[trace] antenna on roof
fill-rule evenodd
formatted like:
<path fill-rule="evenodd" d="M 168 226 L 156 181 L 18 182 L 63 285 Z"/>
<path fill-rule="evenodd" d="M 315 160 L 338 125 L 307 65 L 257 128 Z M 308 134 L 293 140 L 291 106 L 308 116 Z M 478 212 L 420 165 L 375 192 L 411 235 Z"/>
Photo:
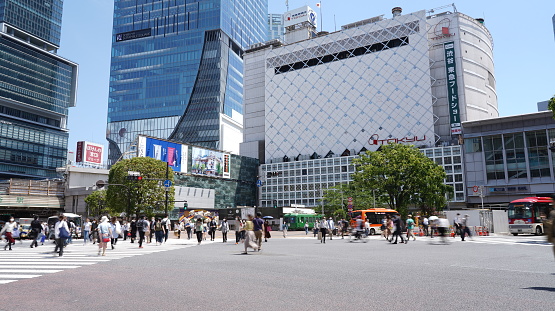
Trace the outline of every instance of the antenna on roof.
<path fill-rule="evenodd" d="M 289 0 L 286 0 L 285 2 L 287 9 L 288 12 L 289 10 Z"/>

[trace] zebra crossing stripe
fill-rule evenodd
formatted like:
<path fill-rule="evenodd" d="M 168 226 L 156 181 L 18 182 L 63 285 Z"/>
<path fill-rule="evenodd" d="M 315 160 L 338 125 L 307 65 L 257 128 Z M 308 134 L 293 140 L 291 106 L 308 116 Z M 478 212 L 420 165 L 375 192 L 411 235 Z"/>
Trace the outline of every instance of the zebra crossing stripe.
<path fill-rule="evenodd" d="M 6 284 L 17 281 L 18 280 L 0 280 L 0 284 Z"/>
<path fill-rule="evenodd" d="M 0 274 L 0 279 L 28 279 L 42 276 L 40 275 L 41 274 L 37 275 L 23 274 L 25 275 L 20 274 L 16 275 L 12 274 Z"/>
<path fill-rule="evenodd" d="M 64 270 L 47 270 L 29 269 L 0 269 L 0 273 L 55 273 L 63 271 Z"/>

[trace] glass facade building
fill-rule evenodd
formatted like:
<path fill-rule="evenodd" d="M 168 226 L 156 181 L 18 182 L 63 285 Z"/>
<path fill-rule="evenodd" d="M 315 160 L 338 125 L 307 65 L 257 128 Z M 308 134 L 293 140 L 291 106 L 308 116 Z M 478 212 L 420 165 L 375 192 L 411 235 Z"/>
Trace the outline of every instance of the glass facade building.
<path fill-rule="evenodd" d="M 108 114 L 107 138 L 110 144 L 109 161 L 114 162 L 124 153 L 140 134 L 169 139 L 216 149 L 223 149 L 221 124 L 224 119 L 242 128 L 243 102 L 243 50 L 250 45 L 267 40 L 267 0 L 205 0 L 201 1 L 187 0 L 158 1 L 148 0 L 116 0 L 114 7 L 114 21 Z"/>
<path fill-rule="evenodd" d="M 282 42 L 284 39 L 284 24 L 283 15 L 281 14 L 268 14 L 268 28 L 269 40 L 276 39 L 280 39 Z"/>
<path fill-rule="evenodd" d="M 14 0 L 0 0 L 0 75 L 0 178 L 50 178 L 57 177 L 56 168 L 65 165 L 67 154 L 68 131 L 66 127 L 69 107 L 75 106 L 75 98 L 77 79 L 77 64 L 55 54 L 60 40 L 62 1 Z"/>

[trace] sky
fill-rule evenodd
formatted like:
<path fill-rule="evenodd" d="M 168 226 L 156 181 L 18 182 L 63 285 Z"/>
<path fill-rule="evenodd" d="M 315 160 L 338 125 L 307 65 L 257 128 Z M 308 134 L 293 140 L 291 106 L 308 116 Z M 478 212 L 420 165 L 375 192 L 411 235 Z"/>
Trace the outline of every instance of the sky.
<path fill-rule="evenodd" d="M 537 112 L 537 102 L 548 100 L 555 94 L 555 39 L 552 18 L 555 13 L 555 0 L 530 0 L 526 2 L 505 2 L 486 0 L 463 0 L 455 4 L 457 11 L 476 18 L 480 17 L 485 19 L 485 25 L 493 36 L 496 86 L 500 116 L 505 116 Z M 75 150 L 77 141 L 84 140 L 105 145 L 107 154 L 106 130 L 113 5 L 113 0 L 64 0 L 61 47 L 57 54 L 79 64 L 78 90 L 76 107 L 70 108 L 68 127 L 70 133 L 68 149 Z M 323 29 L 331 32 L 346 24 L 384 14 L 385 18 L 391 18 L 391 8 L 398 6 L 402 7 L 404 13 L 434 9 L 450 4 L 445 0 L 402 0 L 398 1 L 382 0 L 289 0 L 289 8 L 294 9 L 308 4 L 320 15 L 320 11 L 316 6 L 316 2 L 321 2 L 321 11 L 323 18 Z M 285 0 L 269 0 L 269 13 L 284 13 L 286 9 Z"/>

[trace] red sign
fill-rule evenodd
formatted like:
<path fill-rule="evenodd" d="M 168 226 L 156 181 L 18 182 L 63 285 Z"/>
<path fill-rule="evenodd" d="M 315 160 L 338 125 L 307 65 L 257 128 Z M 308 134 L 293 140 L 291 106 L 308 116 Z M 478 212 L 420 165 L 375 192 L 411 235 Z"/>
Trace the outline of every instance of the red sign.
<path fill-rule="evenodd" d="M 369 138 L 368 143 L 371 145 L 381 145 L 395 143 L 409 143 L 421 141 L 425 141 L 426 140 L 426 136 L 424 135 L 423 137 L 415 136 L 411 137 L 395 138 L 379 139 L 379 135 L 378 134 L 374 134 Z"/>
<path fill-rule="evenodd" d="M 101 145 L 88 142 L 84 141 L 78 141 L 77 144 L 76 161 L 77 163 L 96 164 L 101 164 L 102 162 L 103 146 Z"/>

